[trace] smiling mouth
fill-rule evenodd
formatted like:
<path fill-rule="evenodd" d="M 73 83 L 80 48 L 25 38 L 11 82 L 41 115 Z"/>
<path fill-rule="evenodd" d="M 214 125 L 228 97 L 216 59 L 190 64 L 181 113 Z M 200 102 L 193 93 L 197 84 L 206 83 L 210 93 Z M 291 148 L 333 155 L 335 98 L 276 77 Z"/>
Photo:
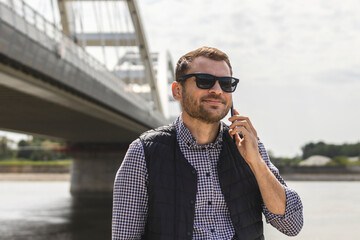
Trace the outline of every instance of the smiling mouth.
<path fill-rule="evenodd" d="M 223 101 L 216 99 L 204 99 L 203 101 L 210 104 L 219 105 L 224 104 Z"/>

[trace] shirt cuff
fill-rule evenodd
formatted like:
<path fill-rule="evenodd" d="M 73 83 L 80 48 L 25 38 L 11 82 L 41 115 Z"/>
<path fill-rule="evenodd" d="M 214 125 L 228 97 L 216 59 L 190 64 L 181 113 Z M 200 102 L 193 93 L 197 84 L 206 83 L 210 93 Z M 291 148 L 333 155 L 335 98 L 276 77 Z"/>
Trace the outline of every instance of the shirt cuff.
<path fill-rule="evenodd" d="M 286 203 L 285 214 L 283 215 L 274 214 L 268 210 L 265 204 L 263 204 L 263 206 L 264 214 L 266 218 L 266 222 L 269 223 L 272 221 L 277 219 L 286 221 L 288 219 L 295 213 L 301 210 L 302 208 L 302 204 L 300 199 L 297 193 L 293 190 L 285 186 L 284 186 L 286 197 Z"/>

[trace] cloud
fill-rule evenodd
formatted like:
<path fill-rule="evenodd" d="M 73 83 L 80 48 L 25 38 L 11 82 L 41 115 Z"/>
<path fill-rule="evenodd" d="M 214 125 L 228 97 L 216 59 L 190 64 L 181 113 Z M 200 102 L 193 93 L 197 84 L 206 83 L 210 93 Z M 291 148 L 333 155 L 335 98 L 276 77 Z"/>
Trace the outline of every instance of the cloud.
<path fill-rule="evenodd" d="M 360 66 L 349 69 L 343 69 L 337 70 L 333 69 L 323 72 L 319 73 L 316 77 L 317 81 L 321 84 L 325 84 L 346 85 L 350 85 L 353 87 L 357 86 L 360 87 Z M 357 89 L 360 90 L 360 88 Z"/>

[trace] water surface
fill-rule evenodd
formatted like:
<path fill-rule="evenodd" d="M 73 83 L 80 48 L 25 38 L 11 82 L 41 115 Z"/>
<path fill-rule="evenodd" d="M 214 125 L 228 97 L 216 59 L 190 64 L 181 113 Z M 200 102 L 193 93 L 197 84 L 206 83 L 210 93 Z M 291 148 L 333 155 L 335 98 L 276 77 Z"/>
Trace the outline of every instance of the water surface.
<path fill-rule="evenodd" d="M 335 182 L 331 181 L 325 182 L 307 182 L 287 181 L 288 186 L 295 189 L 300 194 L 304 208 L 304 226 L 299 235 L 291 239 L 320 240 L 337 240 L 360 239 L 360 182 Z M 267 224 L 265 225 L 265 239 L 276 240 L 290 239 Z"/>
<path fill-rule="evenodd" d="M 87 199 L 75 200 L 69 194 L 70 183 L 66 182 L 12 182 L 0 181 L 0 240 L 58 240 L 93 240 L 111 239 L 111 200 L 91 200 Z M 290 238 L 282 234 L 266 223 L 265 227 L 265 236 L 267 240 L 297 239 L 306 240 L 329 240 L 360 239 L 358 232 L 360 227 L 360 182 L 307 182 L 287 181 L 288 185 L 297 190 L 303 200 L 305 220 L 304 228 L 298 236 Z"/>

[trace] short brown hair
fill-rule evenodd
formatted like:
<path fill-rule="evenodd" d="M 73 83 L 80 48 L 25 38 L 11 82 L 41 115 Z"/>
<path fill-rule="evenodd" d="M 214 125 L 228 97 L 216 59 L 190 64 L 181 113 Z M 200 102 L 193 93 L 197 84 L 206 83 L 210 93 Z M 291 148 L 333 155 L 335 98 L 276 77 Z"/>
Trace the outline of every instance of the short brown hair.
<path fill-rule="evenodd" d="M 229 67 L 231 75 L 232 75 L 232 69 L 228 55 L 216 48 L 203 46 L 205 47 L 203 47 L 199 48 L 188 53 L 181 57 L 178 61 L 176 65 L 175 73 L 175 77 L 176 81 L 182 76 L 186 75 L 187 69 L 188 71 L 194 59 L 201 56 L 217 61 L 225 61 Z"/>

